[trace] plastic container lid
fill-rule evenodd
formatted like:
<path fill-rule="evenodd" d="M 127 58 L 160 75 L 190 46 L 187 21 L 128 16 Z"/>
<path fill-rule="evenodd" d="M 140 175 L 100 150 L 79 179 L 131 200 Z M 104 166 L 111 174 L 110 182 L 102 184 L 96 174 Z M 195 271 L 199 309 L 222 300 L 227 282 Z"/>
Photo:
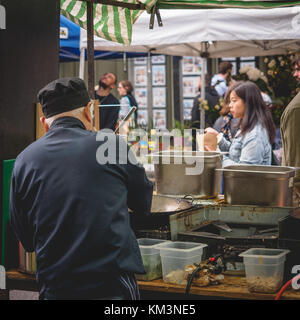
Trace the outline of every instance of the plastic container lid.
<path fill-rule="evenodd" d="M 160 255 L 162 256 L 175 257 L 180 259 L 181 258 L 185 258 L 194 257 L 200 255 L 202 255 L 204 246 L 205 247 L 207 247 L 207 244 L 188 242 L 175 241 L 173 242 L 170 241 L 157 245 L 157 247 L 160 251 Z"/>
<path fill-rule="evenodd" d="M 159 239 L 143 238 L 139 238 L 141 239 L 137 239 L 138 244 L 142 255 L 148 255 L 155 254 L 159 254 L 159 250 L 155 247 L 158 247 L 156 246 L 165 242 L 171 242 L 168 240 Z"/>
<path fill-rule="evenodd" d="M 286 258 L 286 254 L 290 252 L 289 250 L 279 249 L 256 248 L 251 248 L 240 254 L 239 256 L 244 258 L 244 263 L 247 264 L 278 264 L 284 262 Z"/>

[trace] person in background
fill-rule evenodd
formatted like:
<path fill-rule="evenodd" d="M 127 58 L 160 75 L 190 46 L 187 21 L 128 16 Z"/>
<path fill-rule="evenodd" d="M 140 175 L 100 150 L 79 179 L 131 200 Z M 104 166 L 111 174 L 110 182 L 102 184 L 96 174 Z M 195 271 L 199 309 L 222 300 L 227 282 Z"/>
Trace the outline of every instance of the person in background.
<path fill-rule="evenodd" d="M 223 156 L 223 167 L 230 165 L 241 164 L 264 165 L 271 165 L 272 161 L 272 146 L 275 136 L 275 127 L 270 110 L 265 104 L 261 95 L 259 88 L 253 82 L 248 81 L 244 82 L 238 82 L 231 86 L 227 93 L 230 99 L 230 112 L 234 118 L 241 118 L 239 129 L 231 143 L 225 139 L 223 133 L 219 133 L 212 128 L 206 129 L 206 132 L 211 132 L 217 136 L 219 150 L 230 153 Z"/>
<path fill-rule="evenodd" d="M 225 97 L 226 91 L 227 93 L 228 88 L 234 81 L 231 77 L 232 70 L 233 66 L 231 62 L 225 61 L 224 61 L 219 64 L 219 73 L 213 76 L 211 81 L 211 85 L 215 88 L 218 93 L 220 97 Z"/>
<path fill-rule="evenodd" d="M 91 102 L 84 81 L 78 78 L 63 78 L 52 82 L 39 91 L 38 98 L 42 106 L 43 115 L 41 121 L 46 131 L 44 136 L 27 147 L 16 159 L 11 179 L 10 202 L 10 221 L 13 229 L 26 251 L 31 252 L 35 251 L 37 268 L 36 275 L 40 291 L 40 300 L 84 300 L 88 299 L 117 300 L 132 300 L 139 299 L 139 293 L 135 277 L 135 273 L 145 273 L 142 259 L 137 241 L 130 224 L 129 207 L 133 212 L 131 216 L 147 217 L 150 212 L 152 199 L 153 183 L 148 180 L 143 167 L 131 159 L 135 157 L 124 140 L 114 133 L 100 132 L 92 132 L 92 119 L 90 111 Z M 115 158 L 112 162 L 104 155 L 107 148 L 115 148 Z"/>
<path fill-rule="evenodd" d="M 130 81 L 126 80 L 123 80 L 119 82 L 118 89 L 119 94 L 122 98 L 120 100 L 120 111 L 119 115 L 122 120 L 127 114 L 130 110 L 131 108 L 135 106 L 137 108 L 133 115 L 132 116 L 130 122 L 130 126 L 133 127 L 137 127 L 137 115 L 138 105 L 136 100 L 132 93 L 133 93 L 133 87 Z"/>
<path fill-rule="evenodd" d="M 285 166 L 300 167 L 300 91 L 288 105 L 285 109 L 281 117 L 280 124 L 280 128 L 282 140 L 282 145 L 283 149 L 282 156 L 282 165 Z M 294 192 L 293 199 L 295 207 L 300 207 L 300 170 L 296 170 L 294 181 Z M 296 57 L 293 62 L 294 71 L 293 75 L 300 85 L 300 57 Z"/>
<path fill-rule="evenodd" d="M 117 82 L 117 78 L 115 74 L 110 72 L 103 74 L 99 80 L 99 84 L 97 89 L 95 92 L 95 99 L 98 99 L 100 104 L 99 112 L 100 122 L 100 130 L 105 129 L 110 129 L 114 131 L 116 127 L 120 108 L 118 99 L 111 93 L 111 89 L 115 88 Z"/>
<path fill-rule="evenodd" d="M 234 119 L 232 114 L 230 112 L 230 99 L 229 95 L 226 95 L 224 100 L 224 104 L 222 108 L 219 113 L 220 113 L 220 117 L 216 120 L 212 128 L 216 130 L 216 131 L 224 133 L 223 134 L 224 138 L 231 142 L 236 134 L 239 128 L 240 119 L 238 118 Z"/>
<path fill-rule="evenodd" d="M 201 90 L 201 77 L 199 77 L 198 82 L 198 88 L 199 94 L 195 97 L 193 101 L 193 105 L 191 113 L 192 139 L 192 149 L 196 151 L 196 130 L 194 129 L 200 129 L 200 113 L 199 106 L 200 108 Z M 211 109 L 215 107 L 219 102 L 219 97 L 218 93 L 215 88 L 210 85 L 211 81 L 211 77 L 209 74 L 205 74 L 205 101 L 206 99 L 208 105 Z M 213 121 L 206 116 L 208 115 L 205 115 L 205 123 L 207 123 L 210 127 L 213 123 Z"/>
<path fill-rule="evenodd" d="M 208 73 L 205 76 L 205 100 L 207 100 L 208 105 L 212 110 L 219 102 L 219 97 L 218 93 L 215 88 L 214 88 L 210 85 L 211 81 L 211 77 Z M 201 99 L 201 78 L 199 78 L 198 83 L 199 94 L 195 97 L 193 101 L 193 105 L 191 113 L 192 119 L 191 118 L 192 123 L 192 127 L 200 129 L 200 112 L 199 108 L 200 104 L 199 99 Z M 214 123 L 207 117 L 206 116 L 205 123 L 208 123 L 210 126 Z"/>

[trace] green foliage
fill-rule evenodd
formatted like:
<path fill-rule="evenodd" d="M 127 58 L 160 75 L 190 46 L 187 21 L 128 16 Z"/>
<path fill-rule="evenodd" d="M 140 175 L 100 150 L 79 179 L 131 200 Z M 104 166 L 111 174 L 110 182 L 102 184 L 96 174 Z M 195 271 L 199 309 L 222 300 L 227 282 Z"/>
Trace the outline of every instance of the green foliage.
<path fill-rule="evenodd" d="M 272 104 L 271 108 L 273 117 L 276 125 L 278 126 L 280 123 L 280 119 L 283 112 L 286 107 L 293 98 L 299 92 L 300 88 L 297 88 L 298 85 L 296 80 L 293 76 L 293 70 L 292 63 L 294 55 L 290 53 L 286 55 L 267 57 L 264 59 L 267 69 L 267 76 L 270 87 L 273 89 Z"/>

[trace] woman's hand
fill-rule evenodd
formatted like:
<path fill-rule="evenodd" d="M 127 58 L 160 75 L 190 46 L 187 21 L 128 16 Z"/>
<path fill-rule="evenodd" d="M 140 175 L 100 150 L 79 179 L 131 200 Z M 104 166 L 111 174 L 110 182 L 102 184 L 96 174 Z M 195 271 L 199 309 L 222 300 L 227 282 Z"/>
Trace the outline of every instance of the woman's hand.
<path fill-rule="evenodd" d="M 207 145 L 205 145 L 204 148 L 205 151 L 216 151 L 214 150 Z"/>
<path fill-rule="evenodd" d="M 207 133 L 211 133 L 216 135 L 216 136 L 220 133 L 214 129 L 210 127 L 209 127 L 207 128 L 206 128 L 204 132 Z"/>

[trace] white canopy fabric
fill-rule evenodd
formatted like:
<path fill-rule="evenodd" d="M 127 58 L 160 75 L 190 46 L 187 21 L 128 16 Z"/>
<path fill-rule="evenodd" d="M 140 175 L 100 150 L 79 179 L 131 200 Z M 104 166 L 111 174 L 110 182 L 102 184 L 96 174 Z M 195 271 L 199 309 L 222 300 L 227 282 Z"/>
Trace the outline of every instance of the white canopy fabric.
<path fill-rule="evenodd" d="M 133 26 L 132 41 L 130 46 L 126 46 L 97 37 L 95 37 L 95 50 L 133 52 L 149 52 L 161 54 L 181 56 L 199 56 L 201 49 L 201 42 L 209 42 L 208 49 L 209 57 L 214 58 L 220 57 L 259 56 L 282 54 L 286 53 L 287 49 L 294 50 L 300 49 L 300 6 L 283 8 L 267 9 L 195 9 L 187 10 L 173 9 L 160 10 L 163 26 L 159 27 L 156 21 L 154 29 L 149 29 L 150 15 L 144 12 Z M 86 48 L 88 43 L 85 30 L 81 40 L 81 48 Z"/>

